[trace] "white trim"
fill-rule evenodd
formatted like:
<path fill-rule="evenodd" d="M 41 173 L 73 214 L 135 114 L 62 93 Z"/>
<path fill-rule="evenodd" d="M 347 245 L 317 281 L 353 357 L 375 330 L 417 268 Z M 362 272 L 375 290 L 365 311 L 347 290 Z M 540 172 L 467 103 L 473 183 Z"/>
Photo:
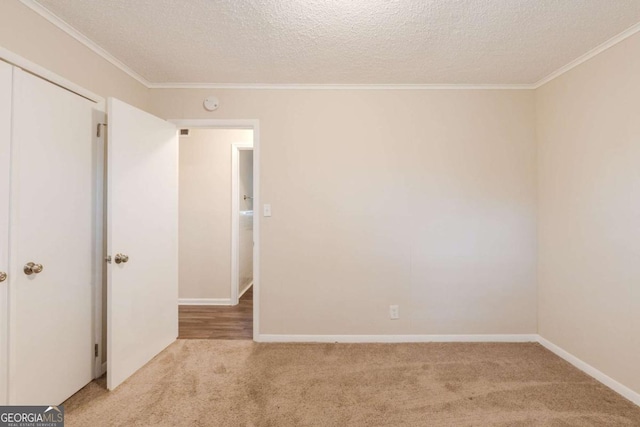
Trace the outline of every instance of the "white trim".
<path fill-rule="evenodd" d="M 438 342 L 511 342 L 515 343 L 524 342 L 538 342 L 538 335 L 534 334 L 488 334 L 460 335 L 289 335 L 267 334 L 260 334 L 257 338 L 253 338 L 258 342 L 305 342 L 328 343 L 415 343 Z"/>
<path fill-rule="evenodd" d="M 151 82 L 136 72 L 103 48 L 45 7 L 33 0 L 19 0 L 26 6 L 81 43 L 98 55 L 149 89 L 229 89 L 252 90 L 535 90 L 547 83 L 625 39 L 640 31 L 640 23 L 636 24 L 534 83 L 512 84 L 372 84 L 279 84 L 257 83 L 193 83 L 177 82 L 155 83 Z"/>
<path fill-rule="evenodd" d="M 579 57 L 556 70 L 534 83 L 512 84 L 259 84 L 237 83 L 150 83 L 147 88 L 154 89 L 223 89 L 268 90 L 535 90 L 567 72 L 635 34 L 640 32 L 640 23 L 637 23 L 587 52 Z"/>
<path fill-rule="evenodd" d="M 239 221 L 239 216 L 240 178 L 239 155 L 241 150 L 253 150 L 253 143 L 235 143 L 231 145 L 231 197 L 232 201 L 231 206 L 231 291 L 231 299 L 234 305 L 239 304 L 240 290 L 240 281 L 239 272 L 240 268 L 239 255 L 240 250 L 239 237 L 240 230 Z"/>
<path fill-rule="evenodd" d="M 239 295 L 239 300 L 253 285 L 253 281 L 250 281 L 247 286 L 241 291 Z"/>
<path fill-rule="evenodd" d="M 178 300 L 178 305 L 203 305 L 218 306 L 222 305 L 225 306 L 229 306 L 233 305 L 230 298 L 182 298 Z"/>
<path fill-rule="evenodd" d="M 94 260 L 95 265 L 94 270 L 93 301 L 93 320 L 94 324 L 93 343 L 98 345 L 98 356 L 94 358 L 93 371 L 93 378 L 99 378 L 107 370 L 103 368 L 104 363 L 103 356 L 103 312 L 102 308 L 103 300 L 103 290 L 107 285 L 106 280 L 105 259 L 106 253 L 104 232 L 106 223 L 105 210 L 106 200 L 105 196 L 106 172 L 105 168 L 106 154 L 106 130 L 102 132 L 100 137 L 96 136 L 98 123 L 106 123 L 106 113 L 104 109 L 104 102 L 93 110 L 93 128 L 95 132 L 92 136 L 93 142 L 96 152 L 94 160 L 95 176 L 95 226 L 94 231 L 95 235 Z"/>
<path fill-rule="evenodd" d="M 106 362 L 102 363 L 100 372 L 101 372 L 98 378 L 105 374 L 107 371 L 107 362 L 105 361 Z"/>
<path fill-rule="evenodd" d="M 9 275 L 10 271 L 10 229 L 11 171 L 11 147 L 13 119 L 13 80 L 14 68 L 9 64 L 0 63 L 0 68 L 4 68 L 0 91 L 2 98 L 0 102 L 0 210 L 0 269 Z M 9 308 L 9 288 L 13 279 L 10 274 L 4 282 L 0 282 L 0 406 L 9 405 L 9 321 L 10 317 Z"/>
<path fill-rule="evenodd" d="M 231 150 L 231 249 L 231 291 L 231 300 L 233 305 L 237 305 L 239 301 L 239 202 L 238 198 L 239 188 L 239 154 L 237 145 L 232 143 Z"/>
<path fill-rule="evenodd" d="M 149 89 L 221 89 L 244 90 L 530 90 L 535 89 L 535 85 L 531 84 L 283 84 L 239 83 L 150 83 Z"/>
<path fill-rule="evenodd" d="M 639 406 L 640 406 L 640 394 L 634 391 L 617 381 L 575 356 L 544 338 L 538 335 L 538 342 L 543 346 L 555 354 L 568 362 L 627 399 Z"/>
<path fill-rule="evenodd" d="M 640 23 L 638 23 L 624 31 L 584 54 L 548 75 L 532 85 L 532 89 L 537 89 L 549 82 L 599 54 L 640 31 Z"/>
<path fill-rule="evenodd" d="M 169 121 L 182 128 L 197 128 L 201 129 L 212 128 L 224 128 L 253 129 L 254 173 L 254 210 L 253 229 L 254 233 L 253 268 L 253 284 L 254 288 L 253 295 L 253 337 L 254 341 L 258 341 L 260 333 L 260 234 L 260 215 L 255 213 L 261 202 L 260 187 L 260 125 L 259 120 L 253 119 L 173 119 Z"/>
<path fill-rule="evenodd" d="M 104 98 L 92 92 L 87 90 L 76 84 L 12 52 L 0 46 L 0 59 L 21 69 L 24 71 L 34 75 L 62 88 L 70 91 L 89 100 L 99 104 L 104 102 Z"/>
<path fill-rule="evenodd" d="M 258 120 L 230 119 L 168 119 L 167 121 L 174 123 L 180 128 L 201 129 L 213 129 L 211 128 L 220 129 L 255 129 L 258 123 Z"/>
<path fill-rule="evenodd" d="M 38 14 L 57 27 L 107 61 L 146 87 L 150 88 L 150 82 L 121 61 L 116 58 L 100 46 L 45 7 L 33 0 L 20 0 L 22 4 Z"/>
<path fill-rule="evenodd" d="M 261 272 L 260 255 L 260 229 L 261 197 L 260 178 L 261 164 L 260 125 L 258 119 L 253 122 L 253 134 L 254 156 L 253 163 L 254 167 L 253 171 L 254 175 L 254 208 L 253 237 L 254 241 L 253 260 L 253 328 L 254 342 L 260 333 L 260 276 Z M 258 212 L 256 213 L 256 206 Z"/>

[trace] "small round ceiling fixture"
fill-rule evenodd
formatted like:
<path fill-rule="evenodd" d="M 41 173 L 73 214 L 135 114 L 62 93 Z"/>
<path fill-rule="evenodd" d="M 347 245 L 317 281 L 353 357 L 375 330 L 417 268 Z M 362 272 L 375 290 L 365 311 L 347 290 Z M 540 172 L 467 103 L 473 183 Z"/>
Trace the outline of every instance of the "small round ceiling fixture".
<path fill-rule="evenodd" d="M 203 102 L 204 108 L 208 111 L 215 111 L 219 106 L 219 100 L 217 97 L 213 96 L 208 96 L 210 97 L 205 98 L 204 103 Z"/>

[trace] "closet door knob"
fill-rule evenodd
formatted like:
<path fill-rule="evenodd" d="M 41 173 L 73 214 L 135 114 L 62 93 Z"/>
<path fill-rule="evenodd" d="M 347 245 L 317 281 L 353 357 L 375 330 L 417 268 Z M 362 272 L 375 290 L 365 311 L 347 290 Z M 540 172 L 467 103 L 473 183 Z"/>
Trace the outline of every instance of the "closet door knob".
<path fill-rule="evenodd" d="M 116 254 L 115 257 L 115 262 L 116 264 L 127 263 L 129 259 L 128 255 L 122 254 Z"/>
<path fill-rule="evenodd" d="M 7 278 L 8 276 L 6 272 L 0 272 L 0 282 L 4 282 Z"/>
<path fill-rule="evenodd" d="M 26 263 L 23 270 L 26 275 L 38 274 L 42 272 L 43 271 L 43 267 L 41 264 L 37 264 L 32 262 L 28 262 L 27 265 Z"/>

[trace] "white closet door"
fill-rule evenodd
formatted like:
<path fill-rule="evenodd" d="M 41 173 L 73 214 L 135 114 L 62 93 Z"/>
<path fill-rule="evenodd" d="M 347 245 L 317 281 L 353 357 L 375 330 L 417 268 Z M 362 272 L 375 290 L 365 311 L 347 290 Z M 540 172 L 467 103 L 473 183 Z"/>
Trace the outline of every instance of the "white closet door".
<path fill-rule="evenodd" d="M 0 275 L 0 279 L 9 272 L 9 203 L 10 155 L 12 84 L 12 66 L 0 60 Z M 7 381 L 8 373 L 7 369 L 8 343 L 7 339 L 8 325 L 8 289 L 9 277 L 7 276 L 0 284 L 0 405 L 7 405 Z"/>
<path fill-rule="evenodd" d="M 178 141 L 176 126 L 115 99 L 108 99 L 108 159 L 107 250 L 113 259 L 108 269 L 107 387 L 112 390 L 176 339 L 178 332 Z M 120 255 L 128 256 L 128 261 L 117 263 Z"/>
<path fill-rule="evenodd" d="M 11 217 L 10 304 L 9 403 L 14 404 L 45 405 L 59 404 L 92 380 L 93 349 L 92 320 L 92 274 L 94 267 L 94 184 L 93 103 L 59 87 L 15 68 L 13 91 L 14 96 L 11 170 Z M 23 267 L 30 262 L 43 265 L 41 273 L 26 274 Z"/>

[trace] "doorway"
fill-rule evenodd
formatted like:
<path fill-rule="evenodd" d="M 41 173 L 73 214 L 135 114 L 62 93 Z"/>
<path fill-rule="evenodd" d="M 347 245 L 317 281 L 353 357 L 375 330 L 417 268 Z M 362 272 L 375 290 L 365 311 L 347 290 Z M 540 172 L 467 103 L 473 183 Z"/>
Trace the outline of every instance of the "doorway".
<path fill-rule="evenodd" d="M 180 184 L 179 257 L 180 270 L 179 285 L 179 339 L 252 339 L 257 330 L 257 305 L 254 300 L 257 296 L 257 233 L 258 221 L 252 210 L 258 202 L 256 133 L 257 121 L 246 121 L 235 127 L 215 121 L 173 121 L 180 129 L 180 143 L 179 180 Z"/>
<path fill-rule="evenodd" d="M 231 238 L 232 274 L 231 280 L 232 305 L 238 304 L 244 293 L 250 290 L 253 284 L 253 219 L 254 215 L 253 176 L 253 142 L 249 143 L 232 143 L 232 181 L 231 185 L 232 201 L 232 221 Z"/>

